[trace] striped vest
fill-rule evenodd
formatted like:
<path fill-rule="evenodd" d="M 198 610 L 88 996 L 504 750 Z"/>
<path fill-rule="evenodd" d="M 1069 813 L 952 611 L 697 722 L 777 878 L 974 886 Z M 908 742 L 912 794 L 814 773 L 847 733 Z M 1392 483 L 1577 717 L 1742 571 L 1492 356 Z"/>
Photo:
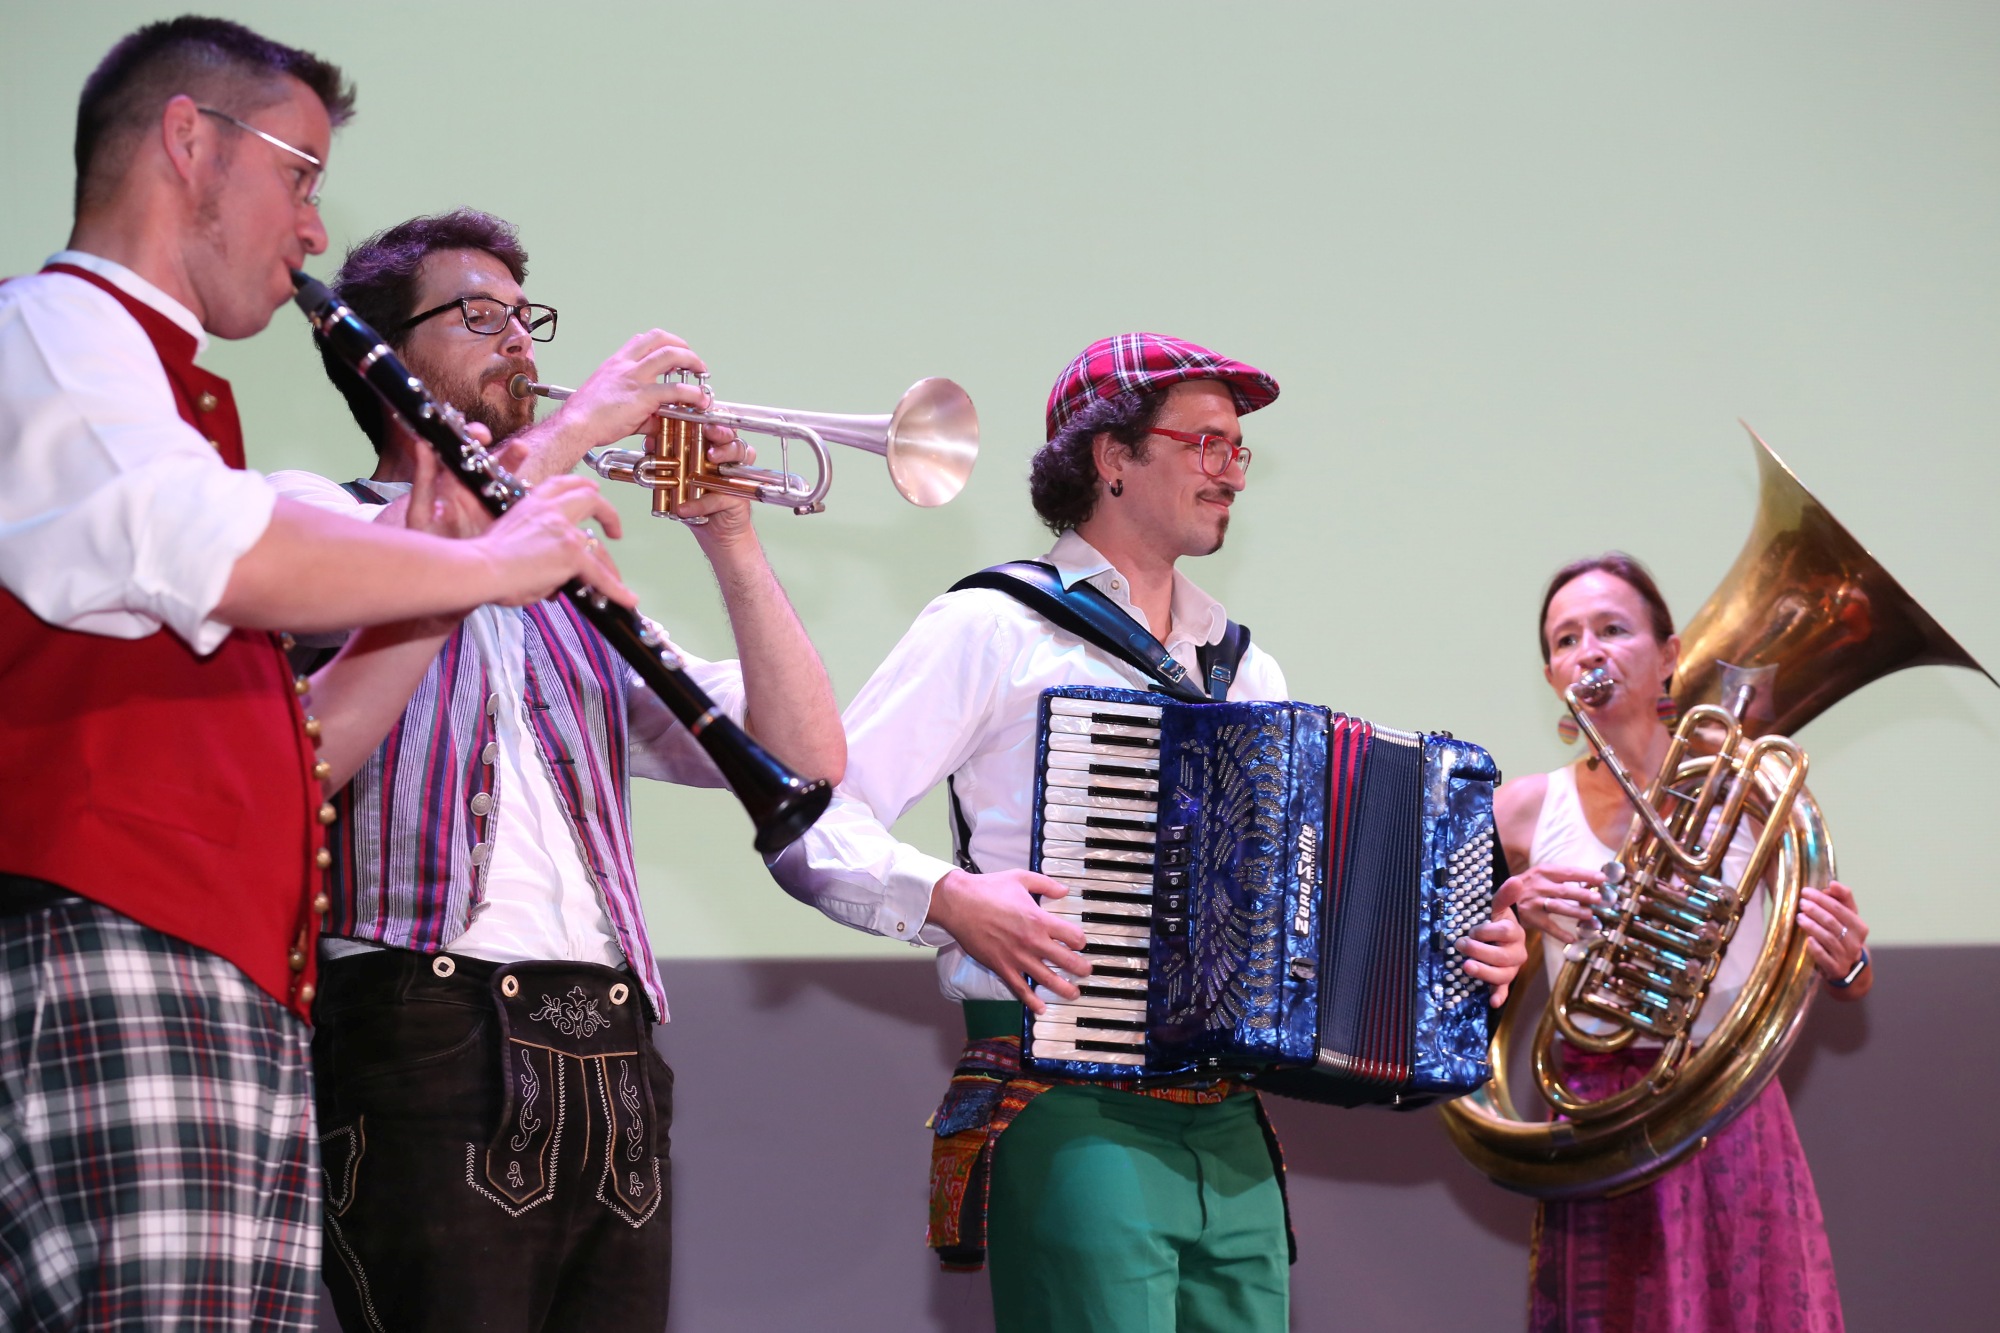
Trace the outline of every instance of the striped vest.
<path fill-rule="evenodd" d="M 337 799 L 333 903 L 326 934 L 434 953 L 464 932 L 481 894 L 490 843 L 487 814 L 493 807 L 495 765 L 486 762 L 487 746 L 496 740 L 494 712 L 500 703 L 475 640 L 462 627 L 445 642 L 394 728 Z M 601 894 L 622 951 L 647 992 L 656 1022 L 667 1015 L 664 991 L 644 925 L 631 849 L 626 692 L 630 675 L 620 657 L 559 597 L 521 609 L 527 727 L 570 824 L 581 861 Z"/>

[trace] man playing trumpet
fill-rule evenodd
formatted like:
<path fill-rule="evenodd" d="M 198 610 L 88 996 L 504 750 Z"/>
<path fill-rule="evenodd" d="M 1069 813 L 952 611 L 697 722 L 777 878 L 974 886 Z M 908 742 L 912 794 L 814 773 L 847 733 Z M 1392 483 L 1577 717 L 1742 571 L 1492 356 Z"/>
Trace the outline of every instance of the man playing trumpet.
<path fill-rule="evenodd" d="M 519 609 L 484 606 L 461 618 L 412 622 L 374 654 L 378 669 L 350 706 L 400 715 L 339 798 L 333 895 L 313 1050 L 328 1189 L 325 1276 L 345 1328 L 661 1328 L 666 1318 L 670 1250 L 667 1160 L 673 1076 L 650 1043 L 667 1006 L 641 911 L 631 848 L 627 772 L 692 785 L 721 786 L 721 776 L 694 739 L 562 598 Z M 402 222 L 350 250 L 333 287 L 444 400 L 491 431 L 503 462 L 529 482 L 569 471 L 586 450 L 659 425 L 662 406 L 704 406 L 700 388 L 658 382 L 666 372 L 706 370 L 684 342 L 658 329 L 637 335 L 605 361 L 548 421 L 507 388 L 516 373 L 535 378 L 534 343 L 554 337 L 557 311 L 525 300 L 526 255 L 509 223 L 472 210 Z M 846 752 L 829 680 L 757 543 L 747 500 L 710 492 L 679 508 L 716 575 L 743 660 L 711 663 L 683 655 L 692 678 L 779 757 L 805 774 L 839 780 Z M 358 517 L 398 522 L 426 448 L 345 367 L 327 364 L 379 458 L 371 477 L 341 486 L 303 472 L 273 477 L 283 494 Z M 447 482 L 432 500 L 437 524 L 468 533 L 485 522 L 467 492 Z M 708 427 L 710 456 L 720 463 L 748 456 L 728 432 Z"/>

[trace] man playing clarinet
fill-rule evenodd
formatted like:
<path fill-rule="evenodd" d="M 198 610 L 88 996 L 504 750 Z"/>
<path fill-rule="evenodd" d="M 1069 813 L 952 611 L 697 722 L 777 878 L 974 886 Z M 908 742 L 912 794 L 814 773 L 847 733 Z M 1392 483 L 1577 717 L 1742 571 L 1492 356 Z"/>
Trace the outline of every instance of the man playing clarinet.
<path fill-rule="evenodd" d="M 456 541 L 392 525 L 366 530 L 274 496 L 246 461 L 229 384 L 196 364 L 209 339 L 256 334 L 292 292 L 289 271 L 326 246 L 316 200 L 333 130 L 350 116 L 353 92 L 334 65 L 223 20 L 185 18 L 141 28 L 116 44 L 85 83 L 77 113 L 75 222 L 68 246 L 39 273 L 0 284 L 0 913 L 0 1328 L 310 1329 L 314 1321 L 320 1184 L 307 1073 L 315 939 L 324 910 L 322 833 L 334 768 L 378 741 L 321 696 L 353 663 L 294 680 L 273 630 L 405 621 L 479 600 L 533 601 L 581 572 L 626 602 L 630 599 L 577 521 L 616 516 L 591 487 L 569 478 L 543 489 L 478 541 Z"/>
<path fill-rule="evenodd" d="M 389 710 L 388 736 L 337 799 L 333 886 L 313 1052 L 328 1185 L 325 1278 L 346 1329 L 663 1328 L 670 1264 L 668 1144 L 673 1079 L 650 1037 L 668 1009 L 640 905 L 631 844 L 628 774 L 709 787 L 723 781 L 707 754 L 565 599 L 408 624 L 403 641 L 385 648 L 365 706 Z M 491 431 L 503 462 L 529 482 L 569 472 L 586 450 L 658 426 L 663 405 L 703 406 L 702 390 L 659 377 L 706 367 L 679 339 L 656 329 L 633 337 L 544 422 L 508 386 L 517 373 L 535 378 L 534 346 L 555 336 L 558 312 L 525 298 L 526 253 L 509 223 L 468 209 L 402 222 L 353 248 L 332 285 L 440 397 Z M 839 780 L 845 745 L 827 676 L 763 554 L 745 500 L 711 492 L 680 508 L 719 583 L 742 661 L 707 662 L 682 654 L 692 678 L 778 757 L 805 774 Z M 328 370 L 377 453 L 372 476 L 341 486 L 303 472 L 274 475 L 281 494 L 379 525 L 397 523 L 428 450 L 349 370 L 328 359 Z M 726 431 L 708 427 L 711 457 L 722 463 L 748 455 Z M 476 531 L 480 513 L 455 495 L 453 523 Z"/>
<path fill-rule="evenodd" d="M 1019 1077 L 1023 1003 L 1041 1011 L 1035 985 L 1071 1000 L 1088 969 L 1080 926 L 1036 901 L 1066 897 L 1064 885 L 1028 871 L 1039 695 L 1051 686 L 1149 687 L 1141 667 L 1055 625 L 1004 591 L 981 586 L 935 598 L 848 708 L 849 770 L 827 815 L 771 865 L 785 888 L 847 926 L 938 948 L 942 990 L 964 1004 L 969 1044 L 935 1124 L 930 1241 L 949 1267 L 989 1262 L 997 1328 L 1010 1333 L 1146 1330 L 1285 1330 L 1288 1316 L 1288 1233 L 1277 1149 L 1256 1094 L 1232 1078 L 1176 1087 Z M 1179 560 L 1219 550 L 1250 467 L 1239 419 L 1275 400 L 1279 385 L 1265 373 L 1176 338 L 1131 333 L 1094 342 L 1061 373 L 1047 401 L 1047 442 L 1032 462 L 1031 502 L 1058 539 L 1043 559 L 1066 590 L 1088 583 L 1222 698 L 1277 701 L 1288 696 L 1278 663 L 1232 628 L 1223 608 L 1177 569 Z M 889 827 L 941 780 L 951 786 L 956 866 L 897 841 Z M 1463 945 L 1467 972 L 1503 990 L 1525 958 L 1520 927 L 1510 917 L 1481 926 Z"/>

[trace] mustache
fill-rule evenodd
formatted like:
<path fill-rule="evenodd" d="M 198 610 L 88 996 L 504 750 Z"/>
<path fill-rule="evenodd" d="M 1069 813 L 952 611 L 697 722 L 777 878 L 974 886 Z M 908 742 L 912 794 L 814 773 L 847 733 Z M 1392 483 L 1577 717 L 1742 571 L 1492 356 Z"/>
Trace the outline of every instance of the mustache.
<path fill-rule="evenodd" d="M 534 361 L 526 357 L 506 357 L 500 365 L 481 377 L 482 382 L 497 381 L 504 384 L 511 380 L 515 374 L 526 374 L 530 380 L 538 380 L 538 375 Z"/>

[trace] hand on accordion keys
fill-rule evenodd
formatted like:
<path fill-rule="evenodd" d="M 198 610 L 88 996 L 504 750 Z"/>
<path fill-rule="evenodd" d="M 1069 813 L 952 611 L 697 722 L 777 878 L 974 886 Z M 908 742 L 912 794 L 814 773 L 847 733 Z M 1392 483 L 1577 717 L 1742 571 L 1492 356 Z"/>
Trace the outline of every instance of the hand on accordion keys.
<path fill-rule="evenodd" d="M 1032 989 L 1038 985 L 1069 1001 L 1078 998 L 1078 987 L 1069 979 L 1090 975 L 1091 967 L 1079 952 L 1085 945 L 1083 929 L 1077 923 L 1046 911 L 1037 900 L 1067 897 L 1068 890 L 1059 882 L 1026 870 L 1011 870 L 979 875 L 955 868 L 938 881 L 932 892 L 928 921 L 945 930 L 973 959 L 997 974 L 1033 1013 L 1042 1013 L 1045 1006 Z"/>
<path fill-rule="evenodd" d="M 1468 974 L 1491 985 L 1489 1004 L 1496 1008 L 1505 1003 L 1510 985 L 1527 961 L 1526 934 L 1515 914 L 1496 904 L 1495 916 L 1458 941 L 1456 947 L 1468 957 L 1463 967 Z"/>

